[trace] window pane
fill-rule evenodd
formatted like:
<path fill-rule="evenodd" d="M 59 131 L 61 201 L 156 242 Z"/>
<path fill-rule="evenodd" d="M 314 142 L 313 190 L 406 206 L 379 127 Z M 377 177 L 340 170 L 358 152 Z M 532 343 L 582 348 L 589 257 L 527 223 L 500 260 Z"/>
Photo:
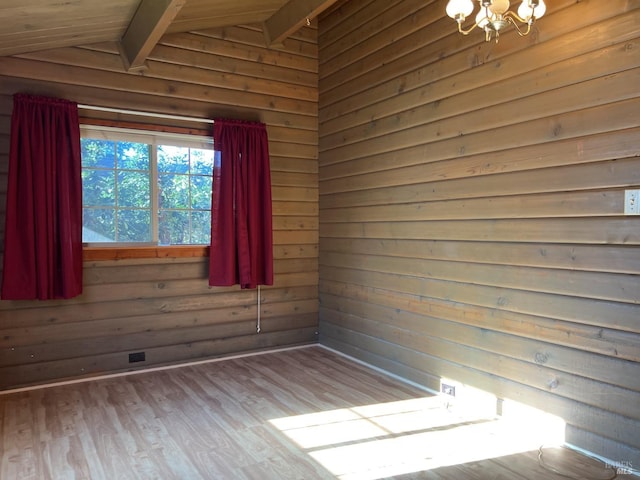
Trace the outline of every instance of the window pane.
<path fill-rule="evenodd" d="M 185 209 L 189 208 L 189 175 L 165 174 L 159 174 L 159 204 L 160 208 L 171 209 Z"/>
<path fill-rule="evenodd" d="M 111 242 L 115 241 L 115 208 L 83 208 L 83 242 Z"/>
<path fill-rule="evenodd" d="M 197 149 L 191 149 L 191 173 L 193 174 L 212 175 L 213 169 L 213 150 Z"/>
<path fill-rule="evenodd" d="M 117 142 L 117 149 L 118 160 L 117 164 L 119 169 L 140 170 L 149 170 L 149 145 L 143 143 L 125 142 Z"/>
<path fill-rule="evenodd" d="M 128 171 L 120 171 L 118 174 L 118 207 L 143 207 L 148 208 L 150 205 L 150 186 L 148 173 L 144 173 Z"/>
<path fill-rule="evenodd" d="M 211 220 L 211 211 L 194 211 L 192 214 L 192 220 L 191 225 L 192 229 L 191 234 L 191 244 L 210 244 Z"/>
<path fill-rule="evenodd" d="M 82 167 L 94 167 L 111 169 L 114 168 L 115 156 L 115 142 L 88 138 L 82 138 L 81 143 Z"/>
<path fill-rule="evenodd" d="M 212 178 L 215 153 L 211 149 L 174 146 L 180 144 L 157 146 L 155 142 L 159 139 L 154 132 L 146 142 L 144 133 L 135 133 L 105 128 L 94 135 L 99 138 L 81 138 L 82 162 L 84 226 L 82 239 L 86 242 L 157 242 L 161 244 L 210 244 L 210 217 Z M 170 142 L 181 142 L 180 138 L 171 138 Z M 194 146 L 205 146 L 199 140 Z M 155 231 L 159 237 L 154 238 Z"/>
<path fill-rule="evenodd" d="M 117 224 L 118 229 L 117 236 L 117 241 L 124 242 L 151 242 L 151 227 L 150 209 L 127 209 L 125 210 L 119 210 Z"/>
<path fill-rule="evenodd" d="M 104 170 L 82 169 L 83 201 L 83 206 L 113 206 L 116 204 L 115 193 L 115 174 L 113 170 Z"/>
<path fill-rule="evenodd" d="M 158 149 L 158 172 L 177 173 L 187 173 L 189 170 L 189 147 L 180 147 L 161 145 L 157 147 Z"/>
<path fill-rule="evenodd" d="M 187 244 L 189 243 L 189 213 L 186 211 L 171 211 L 161 210 L 159 216 L 159 243 L 164 245 Z"/>
<path fill-rule="evenodd" d="M 211 207 L 212 185 L 212 176 L 191 176 L 191 208 L 196 209 L 205 209 L 209 210 Z"/>

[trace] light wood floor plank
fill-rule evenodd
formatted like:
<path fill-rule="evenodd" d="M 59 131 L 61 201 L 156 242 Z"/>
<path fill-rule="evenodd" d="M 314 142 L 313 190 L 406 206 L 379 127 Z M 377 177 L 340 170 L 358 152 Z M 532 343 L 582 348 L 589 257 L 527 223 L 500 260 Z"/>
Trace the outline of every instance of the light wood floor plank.
<path fill-rule="evenodd" d="M 202 479 L 265 480 L 364 479 L 501 480 L 558 480 L 565 478 L 541 467 L 535 450 L 460 464 L 446 460 L 439 466 L 437 454 L 451 455 L 447 445 L 456 445 L 456 434 L 462 442 L 467 432 L 486 432 L 488 442 L 505 432 L 496 418 L 474 418 L 452 413 L 441 399 L 323 348 L 316 346 L 211 362 L 0 395 L 0 476 L 1 480 L 132 479 Z M 605 479 L 609 473 L 601 463 L 563 448 L 545 452 L 547 462 L 578 478 Z M 396 448 L 400 463 L 393 463 Z M 409 450 L 420 446 L 415 456 Z"/>

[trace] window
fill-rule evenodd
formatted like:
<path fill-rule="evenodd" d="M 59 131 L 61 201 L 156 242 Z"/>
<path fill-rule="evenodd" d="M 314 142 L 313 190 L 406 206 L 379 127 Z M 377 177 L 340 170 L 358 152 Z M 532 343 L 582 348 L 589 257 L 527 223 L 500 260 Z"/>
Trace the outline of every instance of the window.
<path fill-rule="evenodd" d="M 90 244 L 176 245 L 201 245 L 210 243 L 212 175 L 214 152 L 211 138 L 188 135 L 171 134 L 106 127 L 81 126 L 83 201 L 83 242 Z"/>

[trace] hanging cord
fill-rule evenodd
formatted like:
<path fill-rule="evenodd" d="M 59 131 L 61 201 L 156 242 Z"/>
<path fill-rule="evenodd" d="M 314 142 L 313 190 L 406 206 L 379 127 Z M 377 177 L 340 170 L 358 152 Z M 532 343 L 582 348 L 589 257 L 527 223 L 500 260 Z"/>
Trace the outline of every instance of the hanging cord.
<path fill-rule="evenodd" d="M 257 333 L 260 333 L 261 329 L 261 288 L 259 284 L 257 287 L 257 324 L 256 329 Z"/>
<path fill-rule="evenodd" d="M 544 445 L 541 445 L 538 450 L 538 462 L 540 466 L 544 469 L 548 471 L 556 474 L 563 477 L 575 480 L 590 480 L 583 477 L 576 477 L 572 475 L 565 473 L 545 463 L 543 457 L 543 449 Z M 612 475 L 602 480 L 613 480 L 618 477 L 617 470 L 609 466 L 606 466 L 606 469 L 612 471 Z"/>

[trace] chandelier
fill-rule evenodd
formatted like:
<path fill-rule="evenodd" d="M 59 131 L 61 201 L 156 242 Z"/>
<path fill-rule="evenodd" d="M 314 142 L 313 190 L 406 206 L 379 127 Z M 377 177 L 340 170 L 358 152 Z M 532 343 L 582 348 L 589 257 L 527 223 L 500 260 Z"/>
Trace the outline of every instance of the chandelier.
<path fill-rule="evenodd" d="M 520 37 L 530 33 L 534 21 L 544 15 L 546 8 L 544 0 L 523 0 L 516 14 L 509 10 L 510 0 L 477 0 L 481 8 L 475 18 L 475 23 L 467 29 L 463 29 L 463 23 L 474 11 L 474 0 L 449 0 L 446 9 L 446 14 L 458 23 L 458 31 L 466 36 L 477 27 L 485 31 L 485 40 L 490 41 L 493 37 L 498 42 L 500 31 L 512 23 Z"/>

